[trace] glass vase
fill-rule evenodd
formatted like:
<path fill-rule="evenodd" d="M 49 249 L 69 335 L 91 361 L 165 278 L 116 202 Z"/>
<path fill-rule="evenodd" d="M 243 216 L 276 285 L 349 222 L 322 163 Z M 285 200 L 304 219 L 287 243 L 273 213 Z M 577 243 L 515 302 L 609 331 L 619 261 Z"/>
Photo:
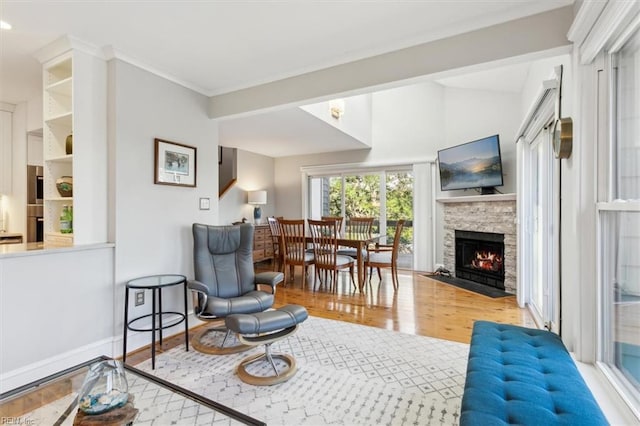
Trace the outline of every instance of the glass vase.
<path fill-rule="evenodd" d="M 128 384 L 126 378 L 125 371 L 121 362 L 114 360 L 106 360 L 91 365 L 89 370 L 78 395 L 79 407 L 84 413 L 91 414 L 100 414 L 115 408 L 124 406 L 128 399 Z"/>

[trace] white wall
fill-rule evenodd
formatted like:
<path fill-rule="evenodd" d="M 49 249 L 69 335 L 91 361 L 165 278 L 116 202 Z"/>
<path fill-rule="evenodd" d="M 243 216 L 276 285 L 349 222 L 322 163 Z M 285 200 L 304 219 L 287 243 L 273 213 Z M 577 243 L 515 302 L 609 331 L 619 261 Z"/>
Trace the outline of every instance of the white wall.
<path fill-rule="evenodd" d="M 322 102 L 299 107 L 309 113 L 358 140 L 370 146 L 372 137 L 371 127 L 372 117 L 371 94 L 366 94 L 346 98 L 342 98 L 344 105 L 344 114 L 338 120 L 331 115 L 330 108 L 330 101 Z"/>
<path fill-rule="evenodd" d="M 27 117 L 26 130 L 27 132 L 38 131 L 42 132 L 43 124 L 43 96 L 41 92 L 40 95 L 34 98 L 27 101 Z"/>
<path fill-rule="evenodd" d="M 122 336 L 124 287 L 126 281 L 139 276 L 167 273 L 182 274 L 193 278 L 191 225 L 195 223 L 216 223 L 218 219 L 217 123 L 206 116 L 207 98 L 190 90 L 124 62 L 116 59 L 109 62 L 109 91 L 110 113 L 109 131 L 112 223 L 116 246 L 115 261 L 115 308 L 114 336 Z M 181 187 L 154 184 L 154 137 L 197 147 L 197 188 Z M 163 297 L 163 309 L 182 311 L 182 290 L 176 287 L 167 290 Z M 131 307 L 130 314 L 134 316 L 150 312 L 150 296 L 141 307 Z M 211 201 L 211 210 L 199 210 L 199 197 L 208 197 Z M 149 333 L 144 333 L 139 345 L 149 344 Z M 127 350 L 135 349 L 136 344 L 134 338 Z"/>
<path fill-rule="evenodd" d="M 499 134 L 504 178 L 504 186 L 496 188 L 504 193 L 516 193 L 516 149 L 514 137 L 520 123 L 522 116 L 520 111 L 521 97 L 519 93 L 447 88 L 445 92 L 445 141 L 435 148 L 439 149 L 464 143 L 495 134 Z M 474 189 L 465 191 L 449 191 L 439 192 L 437 197 L 445 197 L 465 195 L 478 195 Z"/>
<path fill-rule="evenodd" d="M 394 161 L 409 162 L 414 162 L 421 159 L 432 159 L 436 156 L 434 148 L 442 144 L 445 136 L 445 130 L 442 124 L 445 120 L 445 111 L 443 107 L 445 89 L 440 85 L 431 81 L 419 84 L 377 92 L 372 95 L 373 103 L 373 142 L 368 161 L 375 162 L 390 162 Z"/>
<path fill-rule="evenodd" d="M 262 207 L 262 221 L 266 224 L 266 217 L 275 215 L 276 209 L 276 195 L 274 181 L 274 166 L 275 162 L 273 158 L 237 149 L 237 183 L 219 199 L 219 210 L 218 225 L 228 225 L 244 218 L 253 223 L 253 206 L 247 203 L 247 191 L 256 190 L 267 190 L 267 204 Z"/>

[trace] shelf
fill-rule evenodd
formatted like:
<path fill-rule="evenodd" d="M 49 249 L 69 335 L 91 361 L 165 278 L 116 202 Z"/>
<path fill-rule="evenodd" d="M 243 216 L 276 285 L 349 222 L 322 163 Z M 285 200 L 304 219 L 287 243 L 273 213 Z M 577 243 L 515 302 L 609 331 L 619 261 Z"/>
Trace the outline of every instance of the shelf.
<path fill-rule="evenodd" d="M 66 80 L 72 77 L 72 62 L 71 58 L 67 58 L 54 65 L 50 67 L 45 69 L 45 74 L 44 76 L 47 83 L 48 83 L 46 87 L 50 87 L 57 82 Z"/>
<path fill-rule="evenodd" d="M 73 116 L 72 112 L 66 112 L 49 118 L 44 121 L 49 125 L 61 126 L 72 127 L 72 116 Z"/>
<path fill-rule="evenodd" d="M 47 86 L 45 90 L 51 93 L 55 93 L 64 95 L 69 96 L 71 95 L 72 85 L 72 78 L 68 76 L 68 78 L 61 80 Z"/>
<path fill-rule="evenodd" d="M 47 234 L 51 236 L 62 237 L 72 238 L 73 237 L 73 233 L 69 233 L 53 232 L 47 232 Z"/>
<path fill-rule="evenodd" d="M 44 201 L 54 201 L 58 202 L 63 201 L 71 202 L 73 201 L 73 197 L 47 197 L 49 198 L 45 198 Z"/>
<path fill-rule="evenodd" d="M 68 154 L 66 155 L 59 156 L 57 157 L 53 157 L 45 159 L 45 161 L 49 162 L 62 163 L 72 163 L 73 158 L 73 154 Z"/>
<path fill-rule="evenodd" d="M 74 239 L 73 233 L 69 233 L 65 234 L 60 232 L 54 231 L 47 231 L 44 236 L 45 244 L 49 245 L 64 246 L 72 246 Z"/>

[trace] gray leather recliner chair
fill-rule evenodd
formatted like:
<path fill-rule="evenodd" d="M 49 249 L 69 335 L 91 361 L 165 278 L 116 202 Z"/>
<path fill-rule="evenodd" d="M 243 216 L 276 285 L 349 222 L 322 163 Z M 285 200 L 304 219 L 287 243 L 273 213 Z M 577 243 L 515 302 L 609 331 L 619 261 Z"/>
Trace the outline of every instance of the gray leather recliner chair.
<path fill-rule="evenodd" d="M 283 281 L 284 277 L 281 272 L 267 272 L 255 273 L 253 261 L 253 239 L 254 227 L 250 224 L 243 224 L 235 226 L 214 226 L 195 223 L 192 227 L 194 243 L 194 265 L 195 279 L 188 281 L 188 288 L 194 293 L 194 313 L 201 320 L 221 323 L 213 327 L 205 329 L 195 334 L 192 340 L 193 348 L 201 352 L 216 354 L 234 353 L 249 349 L 247 345 L 224 346 L 231 332 L 224 325 L 224 318 L 232 314 L 250 314 L 264 311 L 272 307 L 277 284 Z M 219 346 L 212 338 L 209 343 L 203 342 L 203 337 L 213 331 L 226 332 Z M 260 290 L 257 285 L 261 285 L 271 291 Z"/>

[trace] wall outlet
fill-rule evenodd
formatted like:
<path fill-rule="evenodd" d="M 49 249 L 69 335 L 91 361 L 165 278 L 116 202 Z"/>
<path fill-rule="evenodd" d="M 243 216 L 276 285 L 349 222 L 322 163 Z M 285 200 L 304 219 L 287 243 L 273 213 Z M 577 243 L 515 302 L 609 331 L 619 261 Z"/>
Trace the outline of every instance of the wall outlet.
<path fill-rule="evenodd" d="M 135 293 L 135 306 L 139 306 L 144 304 L 145 302 L 145 292 L 143 291 L 139 291 Z"/>

